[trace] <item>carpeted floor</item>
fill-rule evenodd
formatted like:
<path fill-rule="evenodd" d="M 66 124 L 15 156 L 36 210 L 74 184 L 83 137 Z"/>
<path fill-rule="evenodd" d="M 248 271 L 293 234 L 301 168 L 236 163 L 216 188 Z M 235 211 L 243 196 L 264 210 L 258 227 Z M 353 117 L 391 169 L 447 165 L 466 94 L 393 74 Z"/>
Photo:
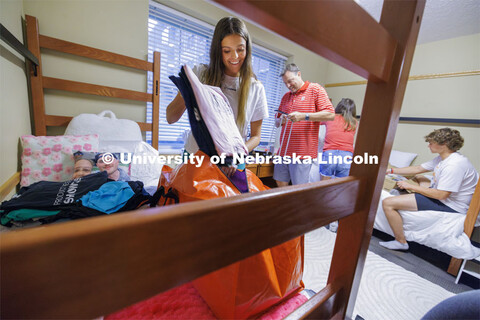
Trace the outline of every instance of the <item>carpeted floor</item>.
<path fill-rule="evenodd" d="M 462 276 L 461 280 L 469 285 L 461 283 L 455 285 L 455 277 L 446 272 L 451 257 L 439 251 L 411 242 L 409 251 L 399 251 L 389 250 L 379 245 L 379 241 L 388 241 L 394 238 L 390 236 L 375 230 L 370 242 L 369 250 L 398 265 L 409 271 L 413 272 L 425 279 L 436 284 L 449 291 L 455 293 L 460 293 L 474 289 L 478 289 L 478 279 L 471 279 L 474 281 L 463 281 L 468 279 Z"/>
<path fill-rule="evenodd" d="M 419 319 L 429 310 L 439 302 L 455 294 L 407 269 L 389 261 L 376 253 L 369 251 L 367 257 L 355 306 L 353 318 L 360 317 L 367 320 L 382 320 L 386 319 L 393 320 L 406 320 Z M 306 235 L 305 242 L 305 261 L 304 280 L 306 288 L 319 292 L 326 284 L 336 234 L 324 228 L 320 228 Z"/>

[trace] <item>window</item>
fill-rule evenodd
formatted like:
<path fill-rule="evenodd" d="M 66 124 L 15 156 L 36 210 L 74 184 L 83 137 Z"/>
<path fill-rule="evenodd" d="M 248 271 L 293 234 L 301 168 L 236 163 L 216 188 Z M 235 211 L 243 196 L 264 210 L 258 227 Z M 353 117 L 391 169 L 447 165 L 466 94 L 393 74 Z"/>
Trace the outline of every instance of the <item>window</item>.
<path fill-rule="evenodd" d="M 166 107 L 174 98 L 178 91 L 174 84 L 169 80 L 168 76 L 178 74 L 181 65 L 186 64 L 190 66 L 209 63 L 209 53 L 214 27 L 205 23 L 155 3 L 151 2 L 149 7 L 148 36 L 148 51 L 149 61 L 153 61 L 153 51 L 161 51 L 160 98 L 160 111 L 159 152 L 164 153 L 177 153 L 183 150 L 185 134 L 190 128 L 186 111 L 178 122 L 170 125 L 166 120 Z M 269 118 L 264 120 L 262 127 L 262 137 L 259 148 L 266 148 L 272 136 L 272 132 L 274 128 L 274 110 L 279 106 L 281 98 L 286 90 L 279 76 L 287 58 L 254 44 L 252 50 L 253 69 L 257 77 L 264 85 L 266 92 L 269 111 Z M 147 109 L 147 122 L 151 120 L 151 104 Z M 149 92 L 152 92 L 151 84 L 153 75 L 149 74 Z M 151 141 L 151 132 L 147 136 L 147 141 Z"/>

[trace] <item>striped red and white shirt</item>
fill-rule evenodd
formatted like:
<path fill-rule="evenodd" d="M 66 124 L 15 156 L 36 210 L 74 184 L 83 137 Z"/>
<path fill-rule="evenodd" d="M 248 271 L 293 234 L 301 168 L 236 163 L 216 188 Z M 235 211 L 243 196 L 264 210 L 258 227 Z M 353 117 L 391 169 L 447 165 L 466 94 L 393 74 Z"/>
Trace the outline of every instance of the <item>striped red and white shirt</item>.
<path fill-rule="evenodd" d="M 298 156 L 304 157 L 309 155 L 312 159 L 316 159 L 318 155 L 318 139 L 320 122 L 308 121 L 304 121 L 294 122 L 288 121 L 282 127 L 282 131 L 280 137 L 281 146 L 277 154 L 281 156 L 290 156 L 294 153 Z M 324 88 L 318 84 L 306 81 L 302 87 L 296 93 L 288 92 L 282 98 L 279 110 L 288 113 L 294 112 L 294 111 L 311 114 L 316 112 L 325 111 L 333 113 L 335 112 L 333 107 Z M 284 152 L 288 142 L 288 151 Z M 277 113 L 277 118 L 281 115 Z"/>

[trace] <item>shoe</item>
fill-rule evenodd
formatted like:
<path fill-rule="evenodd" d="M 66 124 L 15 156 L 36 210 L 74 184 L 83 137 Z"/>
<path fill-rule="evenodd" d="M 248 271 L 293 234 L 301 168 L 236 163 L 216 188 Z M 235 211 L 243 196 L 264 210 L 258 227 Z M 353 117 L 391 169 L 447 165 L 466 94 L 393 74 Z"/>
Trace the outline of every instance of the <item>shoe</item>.
<path fill-rule="evenodd" d="M 336 233 L 338 228 L 338 221 L 333 221 L 335 222 L 330 223 L 328 227 L 328 229 L 332 232 Z"/>
<path fill-rule="evenodd" d="M 409 247 L 408 243 L 400 243 L 399 241 L 395 240 L 391 241 L 385 242 L 379 242 L 380 245 L 388 249 L 393 250 L 408 250 L 409 248 Z"/>
<path fill-rule="evenodd" d="M 300 292 L 300 293 L 309 299 L 315 295 L 317 293 L 310 289 L 305 289 Z"/>

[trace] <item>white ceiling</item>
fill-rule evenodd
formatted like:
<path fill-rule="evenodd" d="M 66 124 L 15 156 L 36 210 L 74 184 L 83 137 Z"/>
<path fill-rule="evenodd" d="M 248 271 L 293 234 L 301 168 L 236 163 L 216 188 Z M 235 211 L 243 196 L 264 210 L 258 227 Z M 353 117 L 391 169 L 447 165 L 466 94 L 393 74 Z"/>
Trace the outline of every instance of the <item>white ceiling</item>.
<path fill-rule="evenodd" d="M 418 40 L 418 43 L 424 43 L 452 38 L 471 34 L 480 33 L 480 0 L 427 0 Z M 379 22 L 383 3 L 383 0 L 354 0 L 368 12 Z M 405 1 L 403 0 L 395 0 L 398 1 Z"/>

